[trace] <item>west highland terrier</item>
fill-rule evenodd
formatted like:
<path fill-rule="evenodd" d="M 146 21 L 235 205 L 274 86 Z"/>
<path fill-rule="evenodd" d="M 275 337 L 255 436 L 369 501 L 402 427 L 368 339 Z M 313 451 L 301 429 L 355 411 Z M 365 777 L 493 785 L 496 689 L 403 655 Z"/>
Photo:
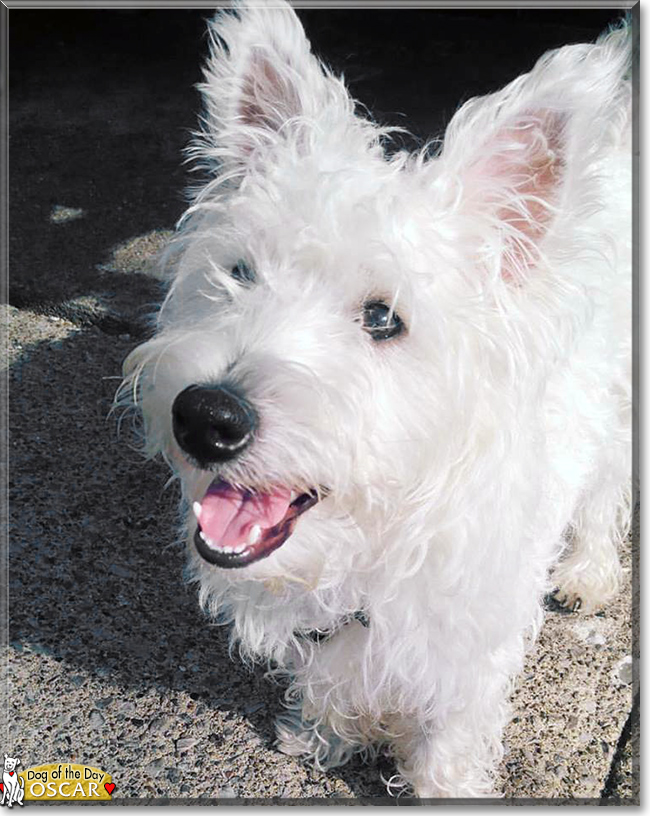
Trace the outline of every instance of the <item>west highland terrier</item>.
<path fill-rule="evenodd" d="M 144 415 L 147 451 L 164 455 L 182 486 L 190 576 L 200 584 L 200 602 L 231 629 L 245 657 L 266 659 L 291 677 L 287 711 L 278 722 L 278 748 L 331 768 L 369 745 L 389 745 L 401 783 L 420 797 L 468 797 L 492 794 L 511 684 L 542 621 L 542 598 L 555 586 L 563 603 L 590 611 L 615 595 L 619 578 L 617 543 L 628 527 L 631 465 L 631 149 L 630 32 L 624 24 L 598 41 L 554 50 L 500 92 L 466 102 L 452 118 L 440 149 L 385 154 L 390 132 L 359 114 L 342 81 L 312 55 L 300 21 L 286 3 L 243 2 L 215 17 L 209 27 L 211 51 L 201 86 L 206 110 L 190 153 L 210 175 L 182 219 L 171 253 L 169 290 L 158 317 L 156 335 L 129 355 L 124 387 Z"/>

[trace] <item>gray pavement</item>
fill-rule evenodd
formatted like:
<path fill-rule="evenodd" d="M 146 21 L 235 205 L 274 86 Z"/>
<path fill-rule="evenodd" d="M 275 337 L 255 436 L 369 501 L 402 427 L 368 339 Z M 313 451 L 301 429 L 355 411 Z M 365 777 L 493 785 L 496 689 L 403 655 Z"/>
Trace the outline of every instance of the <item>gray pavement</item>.
<path fill-rule="evenodd" d="M 152 262 L 182 209 L 180 151 L 195 117 L 196 100 L 187 89 L 198 79 L 201 13 L 184 16 L 167 12 L 112 12 L 98 24 L 96 14 L 14 18 L 16 76 L 11 84 L 11 303 L 1 314 L 8 328 L 7 360 L 10 395 L 10 503 L 9 642 L 5 647 L 7 732 L 0 750 L 21 755 L 22 768 L 58 760 L 97 766 L 112 774 L 116 798 L 130 800 L 354 797 L 368 802 L 385 794 L 380 778 L 393 772 L 386 757 L 366 766 L 359 760 L 324 775 L 274 751 L 273 724 L 283 690 L 265 678 L 262 669 L 250 671 L 228 656 L 227 633 L 199 613 L 194 588 L 183 582 L 183 551 L 175 541 L 177 496 L 162 463 L 143 461 L 128 428 L 109 415 L 124 357 L 148 332 L 148 317 L 162 292 Z M 501 770 L 505 796 L 564 801 L 583 797 L 627 804 L 638 802 L 638 721 L 634 717 L 632 546 L 627 544 L 624 587 L 618 599 L 596 615 L 562 612 L 549 603 L 547 621 L 514 691 L 514 718 L 506 733 L 506 756 Z M 314 10 L 306 17 L 326 53 L 334 52 L 357 79 L 358 96 L 384 110 L 413 110 L 420 132 L 431 133 L 438 125 L 413 90 L 403 100 L 385 72 L 382 28 L 352 44 L 341 38 L 341 17 L 318 18 Z M 501 54 L 498 63 L 513 76 L 553 42 L 590 37 L 604 24 L 601 17 L 565 18 L 545 27 L 524 17 L 519 39 L 536 37 L 526 54 Z M 389 55 L 400 77 L 421 69 L 416 41 L 410 50 L 397 40 Z M 493 62 L 476 51 L 474 74 L 464 80 L 468 96 L 502 77 L 482 75 Z M 436 48 L 453 60 L 453 35 L 439 17 Z M 455 81 L 452 94 L 437 99 L 436 116 L 445 118 L 463 94 Z M 490 21 L 466 22 L 467 39 L 479 43 Z M 159 55 L 176 39 L 164 62 Z M 150 29 L 158 47 L 142 35 Z"/>

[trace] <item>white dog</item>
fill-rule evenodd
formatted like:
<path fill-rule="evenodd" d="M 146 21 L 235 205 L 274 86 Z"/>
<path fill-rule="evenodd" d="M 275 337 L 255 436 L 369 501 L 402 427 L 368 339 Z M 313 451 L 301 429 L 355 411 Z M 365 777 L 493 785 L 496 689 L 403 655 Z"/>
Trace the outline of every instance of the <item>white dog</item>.
<path fill-rule="evenodd" d="M 16 769 L 21 762 L 21 758 L 14 758 L 10 757 L 5 753 L 4 765 L 2 774 L 3 790 L 0 805 L 6 804 L 11 808 L 15 803 L 23 807 L 24 791 L 24 780 L 18 776 Z"/>
<path fill-rule="evenodd" d="M 165 456 L 182 486 L 191 575 L 199 582 L 201 603 L 229 623 L 244 657 L 264 658 L 291 675 L 290 711 L 278 725 L 280 750 L 310 756 L 321 768 L 336 765 L 366 746 L 389 744 L 402 784 L 422 797 L 490 795 L 512 681 L 542 620 L 542 597 L 555 586 L 566 604 L 592 609 L 616 593 L 619 571 L 616 544 L 628 525 L 630 488 L 631 150 L 630 35 L 625 25 L 595 43 L 557 49 L 497 94 L 469 101 L 452 118 L 441 150 L 384 155 L 388 132 L 358 114 L 342 82 L 313 56 L 297 17 L 287 4 L 250 2 L 218 14 L 210 26 L 211 55 L 205 71 L 203 128 L 190 151 L 211 177 L 195 195 L 172 246 L 170 284 L 154 337 L 129 355 L 124 388 L 144 414 L 148 452 Z"/>

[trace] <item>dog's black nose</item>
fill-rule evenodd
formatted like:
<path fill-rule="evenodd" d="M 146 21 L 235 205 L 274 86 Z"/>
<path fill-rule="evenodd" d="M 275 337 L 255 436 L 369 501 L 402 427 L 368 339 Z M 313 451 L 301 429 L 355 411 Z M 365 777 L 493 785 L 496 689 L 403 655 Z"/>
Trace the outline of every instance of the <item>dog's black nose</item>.
<path fill-rule="evenodd" d="M 246 448 L 251 441 L 257 424 L 257 415 L 248 401 L 225 386 L 216 385 L 212 386 L 191 385 L 180 393 L 174 401 L 172 408 L 173 431 L 179 446 L 196 460 L 201 467 L 207 468 L 213 464 L 227 461 L 236 457 Z"/>

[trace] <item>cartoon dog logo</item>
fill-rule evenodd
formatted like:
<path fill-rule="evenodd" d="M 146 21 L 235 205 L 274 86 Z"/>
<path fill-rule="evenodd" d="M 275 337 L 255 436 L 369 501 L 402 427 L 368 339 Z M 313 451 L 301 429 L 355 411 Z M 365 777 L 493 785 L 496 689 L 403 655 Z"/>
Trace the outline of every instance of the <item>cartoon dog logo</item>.
<path fill-rule="evenodd" d="M 0 801 L 0 805 L 7 804 L 10 808 L 16 803 L 23 807 L 24 789 L 24 780 L 20 777 L 16 771 L 16 766 L 22 763 L 20 758 L 11 758 L 5 752 L 4 767 L 2 777 L 2 798 Z"/>

